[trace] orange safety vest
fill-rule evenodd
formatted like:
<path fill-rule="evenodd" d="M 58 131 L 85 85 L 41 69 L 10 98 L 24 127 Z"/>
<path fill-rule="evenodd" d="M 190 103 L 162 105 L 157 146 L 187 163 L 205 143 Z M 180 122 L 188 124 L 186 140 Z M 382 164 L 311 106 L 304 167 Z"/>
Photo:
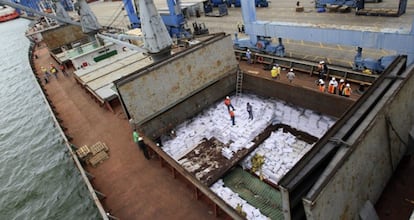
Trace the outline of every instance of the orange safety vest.
<path fill-rule="evenodd" d="M 344 88 L 343 92 L 344 96 L 349 97 L 351 94 L 351 88 Z"/>
<path fill-rule="evenodd" d="M 328 93 L 334 94 L 335 88 L 333 84 L 329 84 L 328 89 Z"/>
<path fill-rule="evenodd" d="M 319 89 L 321 92 L 325 92 L 325 86 L 321 84 L 320 86 L 319 84 Z"/>

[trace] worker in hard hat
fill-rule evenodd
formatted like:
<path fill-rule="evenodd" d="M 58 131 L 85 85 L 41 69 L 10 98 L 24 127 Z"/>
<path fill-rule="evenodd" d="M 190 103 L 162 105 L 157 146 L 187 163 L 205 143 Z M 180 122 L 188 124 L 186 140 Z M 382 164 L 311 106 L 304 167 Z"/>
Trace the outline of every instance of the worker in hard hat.
<path fill-rule="evenodd" d="M 144 156 L 148 161 L 150 158 L 149 153 L 147 147 L 147 146 L 144 142 L 143 138 L 141 137 L 139 137 L 138 140 L 138 144 L 139 148 L 143 151 Z"/>
<path fill-rule="evenodd" d="M 292 83 L 292 82 L 295 77 L 295 72 L 294 74 L 293 69 L 289 69 L 291 70 L 286 74 L 288 75 L 286 75 L 290 83 Z"/>
<path fill-rule="evenodd" d="M 351 93 L 352 95 L 352 90 L 349 83 L 348 82 L 345 86 L 345 88 L 343 90 L 343 96 L 348 97 L 350 97 Z"/>
<path fill-rule="evenodd" d="M 345 84 L 346 84 L 344 79 L 340 79 L 340 81 L 338 87 L 338 95 L 342 96 L 343 94 L 343 89 L 345 88 Z"/>
<path fill-rule="evenodd" d="M 147 148 L 146 144 L 144 143 L 143 139 L 138 133 L 135 128 L 133 131 L 133 139 L 134 141 L 143 152 L 144 155 L 147 160 L 151 159 L 150 158 Z"/>
<path fill-rule="evenodd" d="M 323 80 L 322 79 L 318 79 L 320 80 L 317 82 L 319 82 L 318 87 L 320 92 L 325 92 L 325 84 Z"/>
<path fill-rule="evenodd" d="M 369 69 L 365 67 L 364 66 L 364 71 L 363 69 L 362 73 L 370 75 L 372 74 L 372 71 Z"/>
<path fill-rule="evenodd" d="M 41 66 L 41 70 L 44 75 L 45 84 L 46 83 L 50 82 L 49 81 L 49 77 L 51 77 L 51 75 L 48 71 L 44 66 Z"/>
<path fill-rule="evenodd" d="M 276 64 L 271 70 L 271 77 L 274 79 L 278 79 L 280 76 L 280 70 L 281 72 L 280 66 Z"/>
<path fill-rule="evenodd" d="M 328 68 L 325 62 L 326 61 L 320 61 L 318 67 L 319 74 L 319 78 L 322 79 L 324 75 L 326 75 L 328 71 Z"/>
<path fill-rule="evenodd" d="M 332 77 L 332 78 L 329 83 L 328 86 L 328 93 L 332 94 L 336 94 L 337 86 L 338 88 L 338 83 L 335 78 L 336 77 Z"/>
<path fill-rule="evenodd" d="M 228 111 L 233 110 L 234 111 L 235 110 L 233 104 L 232 106 L 231 101 L 229 97 L 230 96 L 226 96 L 225 101 L 224 99 L 224 103 L 228 109 Z"/>
<path fill-rule="evenodd" d="M 248 64 L 251 64 L 251 51 L 248 49 L 247 48 L 246 56 Z"/>

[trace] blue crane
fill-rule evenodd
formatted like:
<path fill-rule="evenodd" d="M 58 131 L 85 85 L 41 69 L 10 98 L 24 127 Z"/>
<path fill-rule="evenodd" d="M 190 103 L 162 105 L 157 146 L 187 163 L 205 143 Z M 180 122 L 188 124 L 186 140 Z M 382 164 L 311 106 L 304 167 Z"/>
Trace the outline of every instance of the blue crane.
<path fill-rule="evenodd" d="M 161 14 L 161 17 L 171 37 L 182 38 L 191 38 L 191 30 L 185 27 L 186 21 L 184 16 L 181 10 L 181 5 L 179 0 L 167 0 L 169 14 Z M 131 28 L 141 28 L 141 23 L 140 14 L 137 10 L 136 2 L 133 0 L 123 0 L 124 6 L 131 24 Z"/>

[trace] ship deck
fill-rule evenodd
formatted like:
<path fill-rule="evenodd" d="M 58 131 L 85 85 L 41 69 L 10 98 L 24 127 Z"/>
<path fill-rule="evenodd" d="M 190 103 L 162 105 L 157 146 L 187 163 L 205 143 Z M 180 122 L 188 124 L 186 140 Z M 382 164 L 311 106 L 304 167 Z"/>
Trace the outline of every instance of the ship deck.
<path fill-rule="evenodd" d="M 172 219 L 215 219 L 213 207 L 196 200 L 190 185 L 179 179 L 167 169 L 160 167 L 160 161 L 155 158 L 146 161 L 139 149 L 132 140 L 131 129 L 120 105 L 114 103 L 114 114 L 98 104 L 76 81 L 73 74 L 69 77 L 60 76 L 57 80 L 53 78 L 48 84 L 44 84 L 47 93 L 60 118 L 68 136 L 72 138 L 72 143 L 77 146 L 91 145 L 99 141 L 104 142 L 109 148 L 110 158 L 96 167 L 87 166 L 86 170 L 94 176 L 92 183 L 97 190 L 105 194 L 103 204 L 112 215 L 122 219 L 164 219 L 168 217 Z M 380 207 L 387 207 L 382 210 L 378 210 L 380 216 L 407 216 L 410 212 L 410 204 L 405 201 L 393 204 L 387 204 L 391 200 L 395 203 L 395 197 L 389 196 L 379 201 Z M 262 64 L 248 64 L 243 60 L 240 65 L 245 72 L 259 77 L 271 78 L 269 72 L 263 69 Z M 37 48 L 35 54 L 39 57 L 35 62 L 36 69 L 40 73 L 40 66 L 49 64 L 53 59 L 49 54 L 47 48 L 42 46 Z M 299 73 L 293 83 L 298 86 L 302 86 L 317 90 L 314 84 L 316 77 Z M 414 162 L 410 159 L 401 165 L 402 167 L 396 174 L 407 183 L 410 175 L 403 175 L 414 166 Z M 399 181 L 391 182 L 393 190 L 404 187 Z M 277 83 L 289 83 L 282 71 L 282 76 Z M 390 213 L 395 204 L 401 204 L 394 209 L 400 211 Z M 357 99 L 359 95 L 355 94 L 351 99 Z M 219 219 L 226 219 L 226 216 L 218 216 Z M 413 191 L 405 195 L 414 195 Z M 396 191 L 392 193 L 397 196 Z"/>
<path fill-rule="evenodd" d="M 161 168 L 158 159 L 145 160 L 139 149 L 132 140 L 131 129 L 120 105 L 113 102 L 114 114 L 93 101 L 95 100 L 78 84 L 72 75 L 66 78 L 61 74 L 59 80 L 53 79 L 49 83 L 44 85 L 47 93 L 60 118 L 68 136 L 73 138 L 72 143 L 77 146 L 91 145 L 99 141 L 105 142 L 109 149 L 110 158 L 95 168 L 87 166 L 86 168 L 95 178 L 91 181 L 96 189 L 105 194 L 104 205 L 111 214 L 121 219 L 194 219 L 215 219 L 214 211 L 211 207 L 200 201 L 196 201 L 190 185 L 172 177 L 170 170 Z M 414 200 L 414 190 L 411 186 L 414 182 L 414 177 L 410 174 L 414 167 L 414 160 L 410 158 L 401 163 L 393 179 L 376 205 L 380 219 L 406 219 L 411 213 L 413 206 L 409 201 Z M 217 22 L 219 18 L 204 18 L 212 21 L 199 19 L 205 21 L 211 32 L 219 31 L 234 32 L 236 23 L 242 19 L 238 9 L 230 9 L 230 14 L 236 15 L 220 18 L 221 25 L 225 30 L 210 26 L 208 22 Z M 40 66 L 46 66 L 55 61 L 49 55 L 48 49 L 42 45 L 37 47 L 35 54 L 39 57 L 35 62 L 36 70 L 40 73 Z M 264 70 L 262 65 L 251 65 L 241 62 L 240 66 L 246 73 L 261 77 L 270 78 L 270 73 Z M 316 78 L 307 74 L 298 74 L 292 84 L 318 90 L 314 83 Z M 340 16 L 351 17 L 356 15 L 350 14 L 325 17 L 317 14 L 322 22 L 343 20 Z M 398 22 L 413 14 L 413 5 L 409 2 L 406 14 L 401 18 L 391 18 Z M 279 6 L 280 10 L 293 10 L 294 6 L 273 4 L 274 9 Z M 374 56 L 387 54 L 389 52 L 368 52 L 363 53 Z M 370 17 L 371 23 L 382 24 L 379 17 Z M 278 83 L 288 83 L 283 71 Z M 287 42 L 298 48 L 302 42 Z M 122 4 L 122 2 L 108 2 L 108 4 Z M 359 95 L 355 93 L 351 99 L 357 99 Z M 349 49 L 335 47 L 336 49 L 344 51 Z M 105 12 L 108 13 L 113 12 L 114 8 Z M 369 22 L 355 21 L 366 24 Z M 323 48 L 328 51 L 333 48 Z M 226 218 L 224 215 L 218 218 Z M 268 10 L 264 8 L 259 10 Z"/>

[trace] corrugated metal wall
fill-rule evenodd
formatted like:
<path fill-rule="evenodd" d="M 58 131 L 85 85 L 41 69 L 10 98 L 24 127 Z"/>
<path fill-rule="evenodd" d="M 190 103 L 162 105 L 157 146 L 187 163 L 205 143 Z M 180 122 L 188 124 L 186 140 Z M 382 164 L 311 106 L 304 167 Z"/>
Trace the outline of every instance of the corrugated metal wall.
<path fill-rule="evenodd" d="M 364 119 L 347 141 L 350 146 L 341 147 L 317 183 L 304 200 L 305 211 L 308 219 L 359 219 L 358 215 L 364 203 L 368 200 L 373 204 L 375 204 L 406 150 L 406 146 L 399 140 L 398 136 L 406 139 L 414 121 L 414 102 L 411 101 L 414 93 L 414 67 L 402 74 L 403 79 L 396 79 L 395 83 L 387 87 L 388 91 L 383 95 L 378 103 Z M 390 124 L 385 120 L 389 117 Z M 395 128 L 396 133 L 392 130 L 391 126 Z M 395 80 L 391 78 L 385 80 Z"/>
<path fill-rule="evenodd" d="M 231 39 L 230 35 L 219 34 L 212 38 L 195 46 L 177 54 L 170 58 L 153 65 L 140 71 L 129 77 L 116 82 L 117 87 L 125 108 L 131 118 L 139 125 L 143 124 L 204 89 L 230 74 L 235 73 L 238 67 L 238 63 L 233 51 Z M 218 94 L 216 98 L 225 94 L 218 87 L 216 91 L 210 91 Z M 194 106 L 194 103 L 188 103 L 189 106 Z M 169 124 L 171 122 L 167 121 L 165 123 Z M 200 100 L 204 97 L 198 97 Z M 185 114 L 188 118 L 190 115 Z M 177 111 L 176 113 L 181 114 Z"/>

